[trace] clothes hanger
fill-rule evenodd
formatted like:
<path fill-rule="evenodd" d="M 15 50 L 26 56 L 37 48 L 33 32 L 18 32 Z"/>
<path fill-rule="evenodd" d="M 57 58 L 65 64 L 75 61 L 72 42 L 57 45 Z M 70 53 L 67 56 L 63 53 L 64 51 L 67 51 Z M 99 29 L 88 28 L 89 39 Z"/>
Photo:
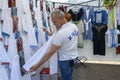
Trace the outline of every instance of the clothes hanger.
<path fill-rule="evenodd" d="M 76 5 L 72 8 L 73 13 L 74 12 L 78 12 L 80 8 Z"/>
<path fill-rule="evenodd" d="M 98 7 L 97 11 L 101 11 L 101 9 L 102 8 Z"/>
<path fill-rule="evenodd" d="M 86 5 L 86 9 L 89 9 L 90 7 L 87 3 Z"/>

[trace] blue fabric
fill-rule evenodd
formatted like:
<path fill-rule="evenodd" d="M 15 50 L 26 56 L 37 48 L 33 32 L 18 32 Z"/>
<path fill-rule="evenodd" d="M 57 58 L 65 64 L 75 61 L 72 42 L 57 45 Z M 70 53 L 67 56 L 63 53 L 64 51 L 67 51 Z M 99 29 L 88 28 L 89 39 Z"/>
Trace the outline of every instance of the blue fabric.
<path fill-rule="evenodd" d="M 37 43 L 38 43 L 38 27 L 36 25 L 35 30 L 35 35 Z"/>
<path fill-rule="evenodd" d="M 114 28 L 110 29 L 110 30 L 112 38 L 112 42 L 111 47 L 117 47 L 117 43 L 115 39 L 116 39 L 115 34 L 116 36 L 115 28 Z"/>
<path fill-rule="evenodd" d="M 93 25 L 97 25 L 108 24 L 108 15 L 106 11 L 105 10 L 97 11 L 98 10 L 94 11 L 94 14 L 92 20 Z M 98 20 L 98 18 L 99 18 L 99 19 Z"/>
<path fill-rule="evenodd" d="M 45 38 L 47 42 L 48 40 L 48 35 L 49 34 L 45 33 Z"/>
<path fill-rule="evenodd" d="M 84 30 L 83 37 L 84 40 L 92 40 L 92 35 L 93 37 L 92 30 L 92 24 L 90 20 L 90 23 L 89 20 L 92 19 L 93 15 L 93 13 L 94 11 L 92 10 L 94 10 L 93 7 L 89 7 L 89 14 L 87 19 L 86 10 L 83 6 L 83 12 L 84 12 L 83 16 L 82 20 L 83 19 Z M 88 24 L 88 30 L 86 30 L 86 24 L 84 23 L 84 19 L 87 23 L 88 21 L 89 23 Z"/>
<path fill-rule="evenodd" d="M 17 31 L 13 33 L 15 34 L 14 35 L 15 39 L 22 37 L 21 36 L 19 31 Z"/>
<path fill-rule="evenodd" d="M 84 11 L 83 18 L 86 22 L 90 21 L 88 20 L 91 19 L 94 11 L 92 10 L 94 10 L 93 7 L 90 7 L 89 10 L 89 14 L 87 19 L 86 10 L 83 6 L 83 13 Z"/>
<path fill-rule="evenodd" d="M 4 32 L 2 32 L 2 36 L 5 36 L 10 37 L 10 35 Z"/>
<path fill-rule="evenodd" d="M 35 26 L 35 36 L 37 44 L 39 40 L 38 33 L 38 28 L 39 27 Z M 38 48 L 38 46 L 30 45 L 30 47 L 34 49 L 34 48 Z"/>
<path fill-rule="evenodd" d="M 43 25 L 46 29 L 47 27 L 47 26 L 45 18 L 43 12 L 42 15 Z M 45 33 L 45 38 L 47 42 L 48 40 L 48 35 L 49 34 Z"/>
<path fill-rule="evenodd" d="M 62 80 L 73 80 L 72 74 L 74 67 L 78 62 L 77 63 L 77 58 L 76 58 L 73 60 L 74 62 L 75 63 L 71 66 L 70 67 L 69 60 L 62 61 L 58 61 L 59 66 L 61 74 Z"/>

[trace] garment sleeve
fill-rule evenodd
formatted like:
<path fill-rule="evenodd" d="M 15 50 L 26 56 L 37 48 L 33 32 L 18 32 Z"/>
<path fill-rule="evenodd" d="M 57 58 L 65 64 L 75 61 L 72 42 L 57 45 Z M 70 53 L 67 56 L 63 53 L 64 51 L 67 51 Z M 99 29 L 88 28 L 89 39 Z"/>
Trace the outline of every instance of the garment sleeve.
<path fill-rule="evenodd" d="M 107 26 L 108 22 L 108 15 L 106 11 L 104 10 L 103 9 L 103 14 L 104 18 L 103 16 L 104 24 L 106 24 Z"/>
<path fill-rule="evenodd" d="M 58 45 L 56 46 L 61 46 L 63 42 L 64 39 L 63 38 L 62 34 L 58 33 L 57 33 L 54 38 L 53 40 L 53 44 Z"/>

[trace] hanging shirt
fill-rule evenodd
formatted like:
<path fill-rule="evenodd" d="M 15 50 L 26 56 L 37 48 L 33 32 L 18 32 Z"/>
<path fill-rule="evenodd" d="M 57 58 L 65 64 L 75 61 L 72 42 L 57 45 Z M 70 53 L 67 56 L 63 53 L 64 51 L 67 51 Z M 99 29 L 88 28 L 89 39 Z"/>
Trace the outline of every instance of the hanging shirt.
<path fill-rule="evenodd" d="M 44 37 L 43 33 L 40 32 L 44 32 L 40 29 L 43 27 L 42 22 L 40 8 L 40 6 L 36 6 L 38 7 L 34 7 L 35 15 L 36 22 L 37 24 L 37 28 L 35 29 L 36 33 L 35 32 L 37 41 L 39 47 L 43 46 L 41 45 L 42 43 L 43 36 L 42 38 L 43 35 Z M 39 5 L 40 5 L 40 3 L 36 3 Z M 34 1 L 33 1 L 34 3 L 36 2 Z M 35 5 L 36 4 L 32 5 L 35 6 Z M 45 40 L 44 39 L 44 41 L 45 41 Z"/>
<path fill-rule="evenodd" d="M 84 43 L 83 42 L 83 32 L 84 34 L 83 22 L 81 19 L 77 25 L 78 29 L 78 46 L 79 48 L 83 48 L 84 44 L 83 46 Z"/>
<path fill-rule="evenodd" d="M 10 9 L 6 9 L 3 13 L 2 15 L 3 25 L 2 32 L 6 33 L 6 34 L 10 35 L 12 31 L 12 27 L 13 25 L 11 16 Z"/>
<path fill-rule="evenodd" d="M 1 65 L 1 61 L 0 64 L 0 79 L 3 80 L 9 80 L 9 79 L 6 72 L 5 68 Z"/>
<path fill-rule="evenodd" d="M 1 62 L 4 63 L 10 63 L 10 60 L 7 53 L 6 52 L 2 42 L 0 40 L 0 54 Z"/>
<path fill-rule="evenodd" d="M 17 51 L 16 39 L 15 41 L 13 34 L 11 37 L 10 35 L 9 45 L 7 53 L 9 55 L 10 61 L 10 65 L 9 66 L 11 71 L 10 76 L 10 80 L 21 80 L 21 76 L 19 62 L 19 57 Z"/>
<path fill-rule="evenodd" d="M 95 54 L 104 55 L 105 55 L 106 50 L 105 47 L 105 34 L 107 29 L 107 25 L 101 25 L 97 26 L 99 25 L 95 25 L 92 27 L 93 35 L 93 54 L 97 55 Z"/>
<path fill-rule="evenodd" d="M 106 40 L 107 46 L 112 47 L 117 47 L 118 45 L 118 34 L 120 34 L 120 32 L 116 29 L 113 28 L 109 30 L 106 32 Z"/>
<path fill-rule="evenodd" d="M 80 8 L 76 10 L 75 9 L 74 7 L 73 9 L 71 9 L 68 11 L 71 15 L 72 20 L 75 21 L 80 21 L 78 20 L 82 19 L 83 12 L 82 8 Z"/>
<path fill-rule="evenodd" d="M 83 15 L 83 19 L 82 19 L 84 24 L 84 28 L 83 39 L 86 40 L 92 40 L 92 25 L 91 20 L 93 13 L 93 7 L 91 7 L 87 8 L 87 9 L 83 7 L 83 13 L 84 11 Z"/>
<path fill-rule="evenodd" d="M 47 3 L 43 2 L 43 8 L 42 15 L 43 27 L 45 27 L 47 30 L 48 26 L 48 18 L 47 20 L 48 14 L 46 10 L 46 4 Z M 48 37 L 49 38 L 47 33 L 45 33 L 45 37 L 46 41 L 48 41 Z"/>
<path fill-rule="evenodd" d="M 92 20 L 93 25 L 97 25 L 106 24 L 108 23 L 108 16 L 106 11 L 104 10 L 97 10 L 92 14 L 94 14 Z"/>

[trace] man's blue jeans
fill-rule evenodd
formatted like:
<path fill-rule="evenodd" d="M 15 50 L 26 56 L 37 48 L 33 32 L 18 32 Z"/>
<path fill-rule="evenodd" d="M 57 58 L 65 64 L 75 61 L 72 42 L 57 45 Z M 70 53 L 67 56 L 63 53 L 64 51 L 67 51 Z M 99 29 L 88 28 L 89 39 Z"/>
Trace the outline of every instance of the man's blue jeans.
<path fill-rule="evenodd" d="M 59 66 L 61 74 L 62 80 L 73 80 L 72 77 L 72 73 L 75 65 L 78 63 L 77 58 L 73 59 L 73 65 L 70 65 L 70 60 L 60 61 L 58 61 Z"/>

